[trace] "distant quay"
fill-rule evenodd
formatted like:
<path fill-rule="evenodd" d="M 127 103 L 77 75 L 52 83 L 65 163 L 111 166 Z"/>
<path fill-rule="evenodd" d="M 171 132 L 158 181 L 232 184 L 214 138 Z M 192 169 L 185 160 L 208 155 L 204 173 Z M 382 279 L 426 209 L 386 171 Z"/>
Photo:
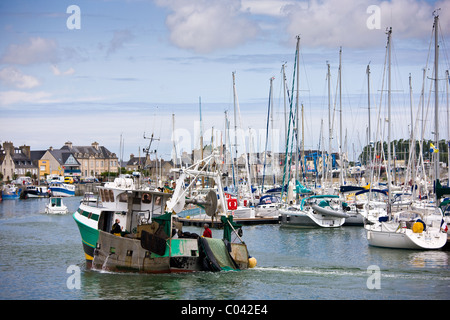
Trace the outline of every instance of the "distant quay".
<path fill-rule="evenodd" d="M 82 196 L 87 192 L 91 192 L 95 194 L 98 194 L 98 190 L 97 187 L 102 185 L 100 184 L 102 183 L 88 183 L 84 184 L 76 184 L 75 195 L 76 196 Z"/>

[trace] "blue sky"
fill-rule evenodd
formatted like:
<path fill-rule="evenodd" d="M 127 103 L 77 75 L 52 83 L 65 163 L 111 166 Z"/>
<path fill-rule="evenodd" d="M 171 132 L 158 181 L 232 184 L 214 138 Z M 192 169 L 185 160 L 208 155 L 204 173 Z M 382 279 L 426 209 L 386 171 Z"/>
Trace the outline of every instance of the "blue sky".
<path fill-rule="evenodd" d="M 171 154 L 172 114 L 174 114 L 178 151 L 198 146 L 199 96 L 202 102 L 203 129 L 206 142 L 210 140 L 213 126 L 217 142 L 224 127 L 224 111 L 228 113 L 233 128 L 233 105 L 232 72 L 236 72 L 236 85 L 244 133 L 253 130 L 253 149 L 263 151 L 270 80 L 273 76 L 276 138 L 284 133 L 281 66 L 286 62 L 287 82 L 291 86 L 294 61 L 296 35 L 300 35 L 301 56 L 300 67 L 300 99 L 305 109 L 305 148 L 318 148 L 321 120 L 327 139 L 328 117 L 326 76 L 327 60 L 331 64 L 333 101 L 337 101 L 336 86 L 340 45 L 343 51 L 342 64 L 344 130 L 347 134 L 347 149 L 351 159 L 366 144 L 367 110 L 366 66 L 370 62 L 371 70 L 372 132 L 376 130 L 385 55 L 386 27 L 393 27 L 393 120 L 395 138 L 407 138 L 409 130 L 409 92 L 408 75 L 412 75 L 415 114 L 419 103 L 423 69 L 429 53 L 434 10 L 440 7 L 441 54 L 440 79 L 449 65 L 450 1 L 393 0 L 389 1 L 347 0 L 298 1 L 294 0 L 203 0 L 19 1 L 5 0 L 0 2 L 0 140 L 30 145 L 33 151 L 52 146 L 59 149 L 67 140 L 76 145 L 90 145 L 94 140 L 119 155 L 120 135 L 125 140 L 124 159 L 131 153 L 138 154 L 149 142 L 142 137 L 154 133 L 159 140 L 152 146 L 167 160 Z M 80 10 L 80 29 L 68 29 L 67 21 L 74 12 L 67 13 L 67 7 L 77 5 Z M 366 25 L 374 11 L 367 10 L 371 5 L 379 9 L 379 26 L 371 29 Z M 442 111 L 441 138 L 447 138 L 446 110 Z M 427 77 L 432 77 L 433 52 L 430 52 Z M 333 147 L 336 151 L 339 131 L 335 123 Z M 441 95 L 441 105 L 445 110 L 446 98 Z M 284 145 L 282 139 L 275 139 L 278 146 Z"/>

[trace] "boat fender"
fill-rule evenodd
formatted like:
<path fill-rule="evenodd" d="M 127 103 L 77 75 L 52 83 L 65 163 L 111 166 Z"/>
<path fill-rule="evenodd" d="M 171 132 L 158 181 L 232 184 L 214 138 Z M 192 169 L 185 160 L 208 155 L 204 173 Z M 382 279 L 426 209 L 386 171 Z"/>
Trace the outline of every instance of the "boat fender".
<path fill-rule="evenodd" d="M 248 260 L 248 267 L 250 268 L 254 268 L 257 264 L 257 260 L 253 257 L 250 256 Z"/>
<path fill-rule="evenodd" d="M 343 202 L 342 205 L 342 209 L 345 211 L 350 211 L 351 209 L 349 205 L 345 202 Z"/>
<path fill-rule="evenodd" d="M 415 233 L 422 233 L 424 230 L 424 226 L 422 222 L 416 221 L 418 222 L 415 222 L 412 228 L 412 231 Z"/>
<path fill-rule="evenodd" d="M 425 222 L 420 219 L 417 219 L 417 222 L 422 223 L 423 226 L 423 230 L 426 231 L 426 226 Z"/>
<path fill-rule="evenodd" d="M 321 200 L 319 204 L 317 205 L 323 208 L 328 207 L 330 206 L 329 202 L 325 200 Z"/>
<path fill-rule="evenodd" d="M 241 228 L 240 227 L 237 231 L 238 236 L 241 237 L 243 236 L 243 229 Z"/>

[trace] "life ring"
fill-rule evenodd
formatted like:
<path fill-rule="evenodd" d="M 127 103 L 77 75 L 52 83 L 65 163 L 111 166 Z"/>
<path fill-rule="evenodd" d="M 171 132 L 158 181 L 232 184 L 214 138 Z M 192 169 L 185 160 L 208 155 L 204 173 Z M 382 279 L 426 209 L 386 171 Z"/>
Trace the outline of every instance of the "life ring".
<path fill-rule="evenodd" d="M 227 205 L 229 210 L 236 210 L 237 208 L 237 199 L 227 199 Z"/>
<path fill-rule="evenodd" d="M 144 193 L 142 197 L 142 202 L 145 203 L 150 203 L 151 201 L 151 195 L 148 193 Z"/>

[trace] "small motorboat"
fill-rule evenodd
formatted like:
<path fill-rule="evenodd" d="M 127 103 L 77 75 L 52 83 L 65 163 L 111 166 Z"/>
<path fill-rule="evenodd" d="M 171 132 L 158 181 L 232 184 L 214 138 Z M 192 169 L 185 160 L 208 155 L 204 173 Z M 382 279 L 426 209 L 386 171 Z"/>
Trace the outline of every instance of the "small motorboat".
<path fill-rule="evenodd" d="M 49 202 L 45 208 L 45 213 L 50 214 L 66 214 L 68 213 L 68 209 L 67 206 L 65 206 L 63 202 L 62 197 L 50 197 L 50 198 Z"/>

